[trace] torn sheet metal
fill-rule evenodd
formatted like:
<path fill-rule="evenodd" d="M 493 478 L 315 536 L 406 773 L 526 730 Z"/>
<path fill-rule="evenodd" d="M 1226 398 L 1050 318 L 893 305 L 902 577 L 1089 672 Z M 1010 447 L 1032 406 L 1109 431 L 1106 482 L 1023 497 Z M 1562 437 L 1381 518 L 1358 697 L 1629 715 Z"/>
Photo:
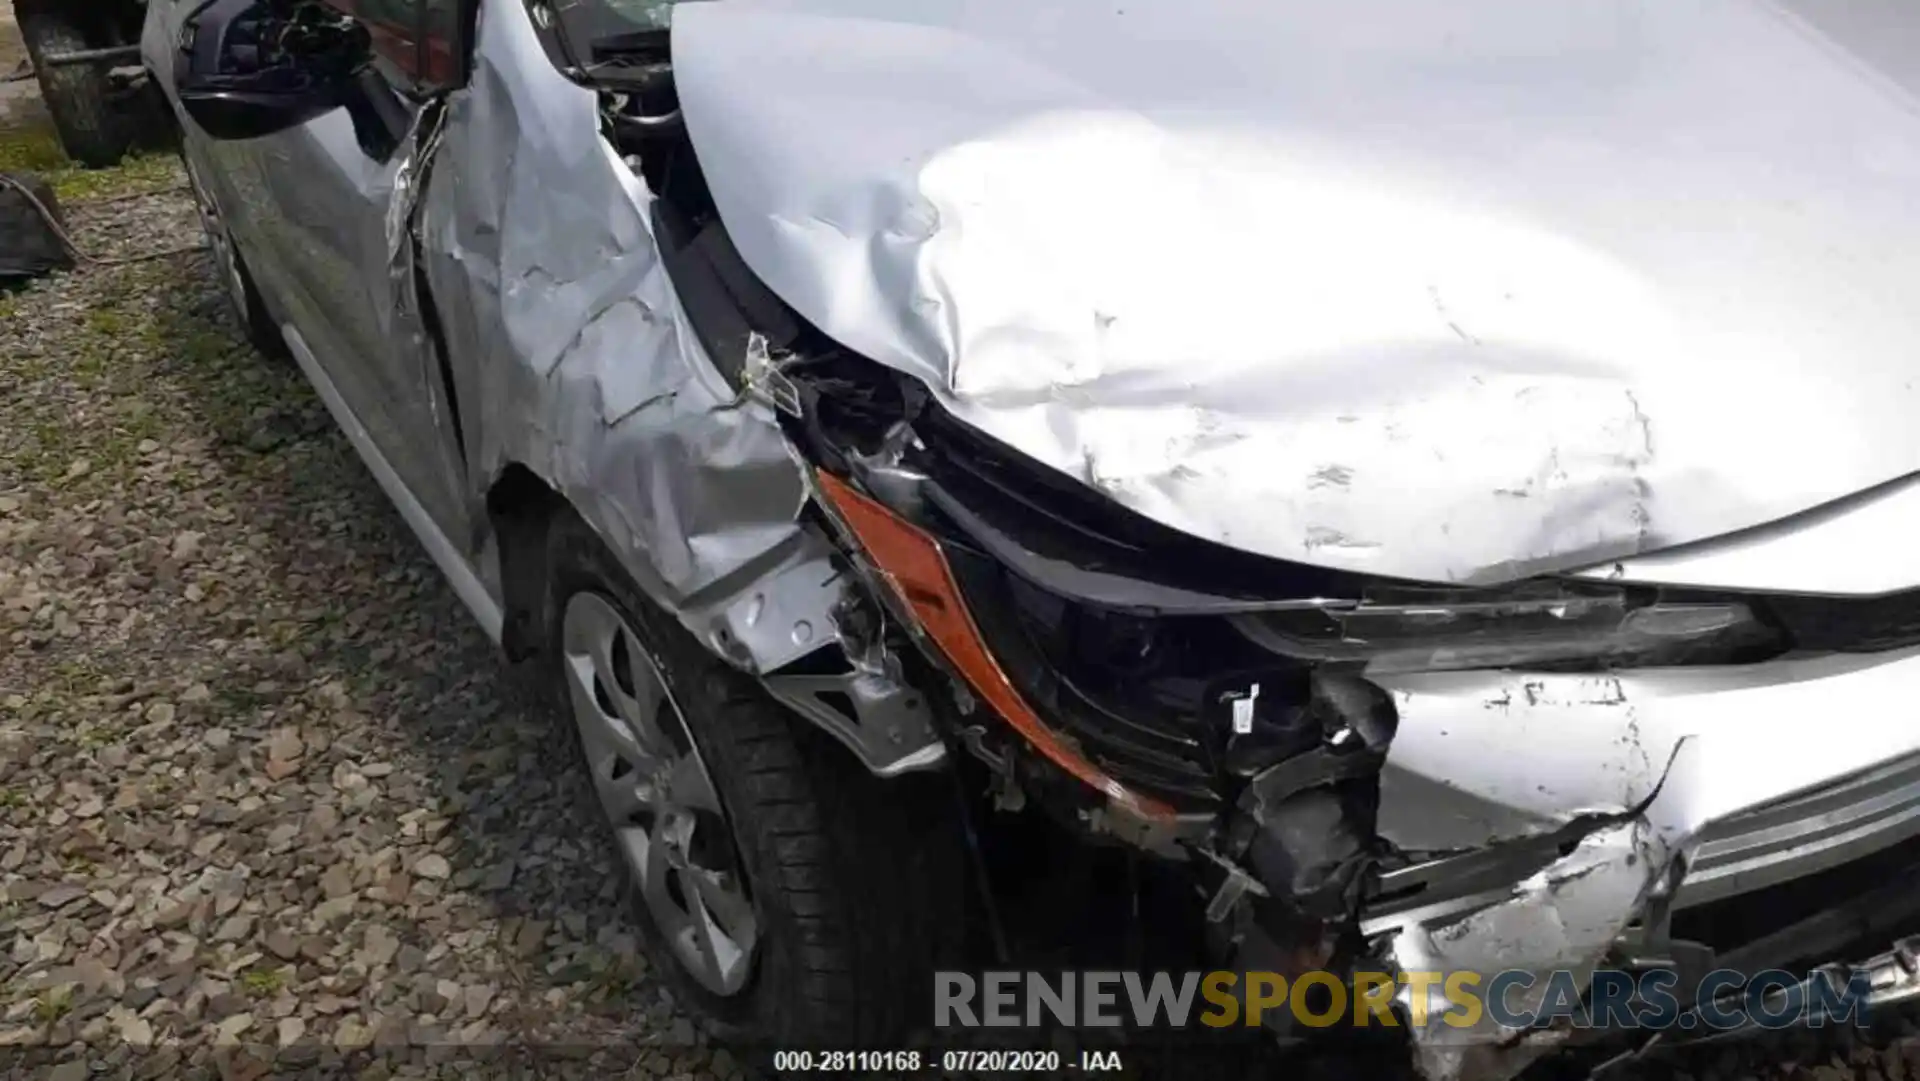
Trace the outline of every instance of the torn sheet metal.
<path fill-rule="evenodd" d="M 1594 969 L 1619 945 L 1634 941 L 1633 921 L 1644 915 L 1655 896 L 1666 897 L 1709 811 L 1702 791 L 1713 775 L 1707 740 L 1682 739 L 1660 766 L 1646 795 L 1612 816 L 1588 816 L 1576 844 L 1517 881 L 1482 895 L 1461 898 L 1363 922 L 1364 931 L 1397 971 L 1492 972 L 1523 970 L 1540 975 L 1529 987 L 1508 989 L 1506 1003 L 1519 1012 L 1538 1013 L 1552 990 L 1548 973 L 1571 972 L 1578 987 L 1585 987 Z M 1400 1005 L 1430 1023 L 1412 1027 L 1414 1064 L 1428 1081 L 1462 1081 L 1510 1077 L 1567 1042 L 1569 1029 L 1511 1030 L 1485 1012 L 1471 1026 L 1462 1018 L 1439 1020 L 1456 1007 L 1438 987 L 1427 988 L 1425 1000 L 1416 1007 L 1412 985 L 1399 990 Z"/>
<path fill-rule="evenodd" d="M 437 467 L 427 472 L 442 479 L 442 490 L 452 478 L 462 478 L 465 468 L 459 448 L 461 433 L 450 389 L 442 373 L 443 342 L 436 337 L 442 332 L 429 315 L 432 303 L 421 272 L 419 238 L 414 227 L 425 188 L 425 181 L 437 159 L 440 140 L 445 131 L 446 111 L 440 103 L 432 103 L 417 116 L 412 130 L 402 139 L 393 166 L 392 187 L 384 216 L 388 288 L 393 308 L 376 313 L 387 322 L 386 335 L 400 361 L 408 367 L 438 438 L 430 440 Z M 444 490 L 440 507 L 451 515 L 448 505 L 459 502 L 457 493 Z"/>
<path fill-rule="evenodd" d="M 1378 680 L 1392 695 L 1400 723 L 1382 771 L 1379 832 L 1405 850 L 1448 851 L 1550 832 L 1582 817 L 1623 814 L 1658 792 L 1677 825 L 1689 832 L 1920 754 L 1920 730 L 1890 720 L 1889 704 L 1906 701 L 1920 675 L 1920 648 L 1893 654 L 1801 656 L 1753 666 L 1647 669 L 1605 675 L 1492 671 L 1393 675 Z M 1787 846 L 1775 854 L 1788 863 L 1812 853 Z M 1675 759 L 1683 743 L 1693 751 Z"/>
<path fill-rule="evenodd" d="M 656 248 L 645 185 L 602 138 L 596 94 L 568 81 L 547 61 L 522 4 L 492 4 L 481 18 L 471 86 L 453 95 L 419 219 L 422 241 L 455 372 L 476 499 L 509 462 L 525 464 L 563 494 L 620 556 L 640 585 L 720 654 L 753 671 L 771 670 L 832 640 L 831 610 L 842 594 L 824 543 L 795 522 L 805 494 L 797 464 L 767 407 L 737 400 L 690 332 Z"/>
<path fill-rule="evenodd" d="M 1577 848 L 1514 885 L 1482 893 L 1437 891 L 1416 909 L 1362 914 L 1365 934 L 1385 937 L 1387 955 L 1400 969 L 1588 971 L 1646 906 L 1648 893 L 1684 855 L 1686 870 L 1664 902 L 1678 910 L 1814 873 L 1920 831 L 1907 791 L 1920 768 L 1920 731 L 1889 720 L 1888 703 L 1904 701 L 1920 672 L 1920 649 L 1867 656 L 1802 656 L 1754 666 L 1648 669 L 1607 675 L 1489 671 L 1392 675 L 1378 680 L 1392 695 L 1399 722 L 1381 776 L 1378 835 L 1402 853 L 1509 853 L 1516 863 L 1568 831 L 1588 831 Z M 1477 1028 L 1429 1027 L 1416 1039 L 1416 1061 L 1429 1079 L 1506 1077 L 1553 1048 L 1564 1033 L 1504 1033 L 1485 1019 Z"/>
<path fill-rule="evenodd" d="M 1393 939 L 1389 953 L 1397 971 L 1495 973 L 1519 968 L 1542 975 L 1528 987 L 1510 992 L 1507 1004 L 1516 1011 L 1539 1012 L 1553 986 L 1545 974 L 1569 971 L 1583 988 L 1597 964 L 1626 929 L 1675 853 L 1670 840 L 1644 818 L 1632 818 L 1598 830 L 1582 840 L 1571 853 L 1514 886 L 1508 897 L 1466 916 L 1406 927 Z M 1568 1030 L 1506 1030 L 1484 1011 L 1475 1025 L 1458 1027 L 1436 1020 L 1457 1007 L 1435 986 L 1416 1008 L 1410 987 L 1400 990 L 1402 1004 L 1429 1023 L 1412 1027 L 1414 1062 L 1427 1081 L 1511 1077 L 1533 1060 L 1554 1050 L 1570 1034 Z"/>
<path fill-rule="evenodd" d="M 1920 122 L 1912 57 L 1881 43 L 1910 36 L 1919 17 L 1897 6 L 1706 0 L 1702 3 L 1366 0 L 1338 5 L 1242 0 L 1132 0 L 1126 4 L 734 0 L 677 7 L 672 32 L 679 98 L 714 197 L 741 255 L 785 301 L 846 346 L 924 380 L 957 416 L 1166 525 L 1259 554 L 1417 579 L 1487 583 L 1614 559 L 1771 521 L 1920 469 L 1920 397 L 1911 348 L 1920 330 L 1908 283 L 1920 279 Z"/>

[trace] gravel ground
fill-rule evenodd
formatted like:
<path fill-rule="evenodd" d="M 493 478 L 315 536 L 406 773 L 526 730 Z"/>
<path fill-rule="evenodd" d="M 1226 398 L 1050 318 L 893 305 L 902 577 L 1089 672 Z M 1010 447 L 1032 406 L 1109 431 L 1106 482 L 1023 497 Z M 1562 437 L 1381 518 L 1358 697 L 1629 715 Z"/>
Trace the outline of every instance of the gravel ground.
<path fill-rule="evenodd" d="M 19 36 L 11 2 L 0 1 L 0 129 L 25 123 L 46 123 L 45 114 L 37 95 L 37 89 L 30 79 L 12 78 L 28 70 L 25 48 Z"/>
<path fill-rule="evenodd" d="M 150 158 L 113 173 L 61 176 L 79 243 L 102 259 L 163 255 L 46 280 L 0 303 L 0 1073 L 77 1081 L 89 1075 L 262 1077 L 268 1070 L 370 1076 L 554 1075 L 732 1077 L 740 1063 L 704 1040 L 651 980 L 568 755 L 527 675 L 505 669 L 418 548 L 296 371 L 264 360 L 242 345 L 197 245 L 197 221 L 171 161 Z M 1904 1021 L 1866 1041 L 1798 1034 L 1636 1069 L 1629 1078 L 1812 1078 L 1818 1081 L 1920 1081 L 1920 1046 Z"/>
<path fill-rule="evenodd" d="M 60 276 L 0 301 L 0 952 L 0 1042 L 15 1066 L 61 1063 L 60 1081 L 85 1076 L 83 1063 L 148 1077 L 213 1066 L 226 1078 L 258 1076 L 270 1061 L 322 1070 L 377 1060 L 467 1074 L 484 1062 L 496 1073 L 519 1061 L 603 1076 L 724 1077 L 738 1071 L 651 987 L 594 821 L 576 801 L 571 759 L 553 751 L 553 717 L 524 675 L 503 668 L 294 369 L 266 361 L 242 345 L 201 252 Z M 127 170 L 151 195 L 110 192 L 68 207 L 80 244 L 105 260 L 197 245 L 198 224 L 176 168 L 164 160 Z"/>

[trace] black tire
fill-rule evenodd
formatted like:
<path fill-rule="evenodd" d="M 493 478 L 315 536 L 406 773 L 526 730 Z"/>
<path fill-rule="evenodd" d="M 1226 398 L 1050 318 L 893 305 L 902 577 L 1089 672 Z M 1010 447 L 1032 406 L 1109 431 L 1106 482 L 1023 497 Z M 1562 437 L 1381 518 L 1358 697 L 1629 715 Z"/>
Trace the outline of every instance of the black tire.
<path fill-rule="evenodd" d="M 244 300 L 237 316 L 248 341 L 263 356 L 275 361 L 291 361 L 292 353 L 278 324 L 271 315 L 242 257 L 236 247 L 233 256 Z"/>
<path fill-rule="evenodd" d="M 184 171 L 188 175 L 190 192 L 197 204 L 208 239 L 215 273 L 248 342 L 263 355 L 273 360 L 290 360 L 291 353 L 279 326 L 258 289 L 234 238 L 226 228 L 218 208 L 205 188 L 183 141 L 178 147 Z"/>
<path fill-rule="evenodd" d="M 132 132 L 117 108 L 108 64 L 45 65 L 42 57 L 79 51 L 92 47 L 76 21 L 74 11 L 24 6 L 18 13 L 19 28 L 33 64 L 45 103 L 67 155 L 84 166 L 99 168 L 117 165 L 130 147 Z"/>
<path fill-rule="evenodd" d="M 559 625 L 566 601 L 582 590 L 610 599 L 657 662 L 731 820 L 734 845 L 764 929 L 748 985 L 734 996 L 716 996 L 691 978 L 664 943 L 646 905 L 634 901 L 654 971 L 666 975 L 680 1001 L 693 1006 L 714 1036 L 753 1047 L 885 1047 L 924 1029 L 931 1011 L 934 969 L 959 963 L 968 884 L 949 778 L 939 774 L 882 781 L 871 776 L 840 746 L 769 698 L 756 681 L 721 662 L 671 617 L 641 595 L 596 535 L 572 511 L 563 511 L 549 532 L 551 659 L 561 657 Z M 585 796 L 598 820 L 605 821 L 590 790 Z"/>

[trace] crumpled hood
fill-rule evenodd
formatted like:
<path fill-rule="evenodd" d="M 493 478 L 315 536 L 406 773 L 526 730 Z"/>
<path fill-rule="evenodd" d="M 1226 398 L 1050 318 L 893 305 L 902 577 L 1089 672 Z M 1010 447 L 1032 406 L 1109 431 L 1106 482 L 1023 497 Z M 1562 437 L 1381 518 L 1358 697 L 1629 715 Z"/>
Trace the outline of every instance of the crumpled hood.
<path fill-rule="evenodd" d="M 926 381 L 963 420 L 1167 526 L 1256 553 L 1345 569 L 1441 581 L 1489 582 L 1596 562 L 1762 524 L 1920 469 L 1920 120 L 1908 87 L 1920 85 L 1920 17 L 1893 0 L 1805 0 L 1804 12 L 1755 0 L 1349 0 L 1339 3 L 1262 0 L 728 0 L 677 7 L 673 43 L 681 104 L 723 220 L 747 263 L 788 303 L 844 346 Z"/>

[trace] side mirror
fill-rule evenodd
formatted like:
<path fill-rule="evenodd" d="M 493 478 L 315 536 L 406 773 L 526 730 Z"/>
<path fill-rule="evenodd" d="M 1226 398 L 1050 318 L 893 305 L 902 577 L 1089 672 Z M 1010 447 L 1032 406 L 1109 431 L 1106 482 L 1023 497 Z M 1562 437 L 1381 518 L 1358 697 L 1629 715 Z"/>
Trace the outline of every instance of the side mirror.
<path fill-rule="evenodd" d="M 372 59 L 369 34 L 355 21 L 311 0 L 214 0 L 188 19 L 181 31 L 180 54 L 174 68 L 175 91 L 185 111 L 206 134 L 217 140 L 251 139 L 296 127 L 349 103 L 357 79 Z"/>
<path fill-rule="evenodd" d="M 179 96 L 184 109 L 207 135 L 216 140 L 238 140 L 256 138 L 296 127 L 331 111 L 340 104 L 336 96 L 316 90 L 310 93 L 251 93 L 242 91 L 182 88 Z"/>

